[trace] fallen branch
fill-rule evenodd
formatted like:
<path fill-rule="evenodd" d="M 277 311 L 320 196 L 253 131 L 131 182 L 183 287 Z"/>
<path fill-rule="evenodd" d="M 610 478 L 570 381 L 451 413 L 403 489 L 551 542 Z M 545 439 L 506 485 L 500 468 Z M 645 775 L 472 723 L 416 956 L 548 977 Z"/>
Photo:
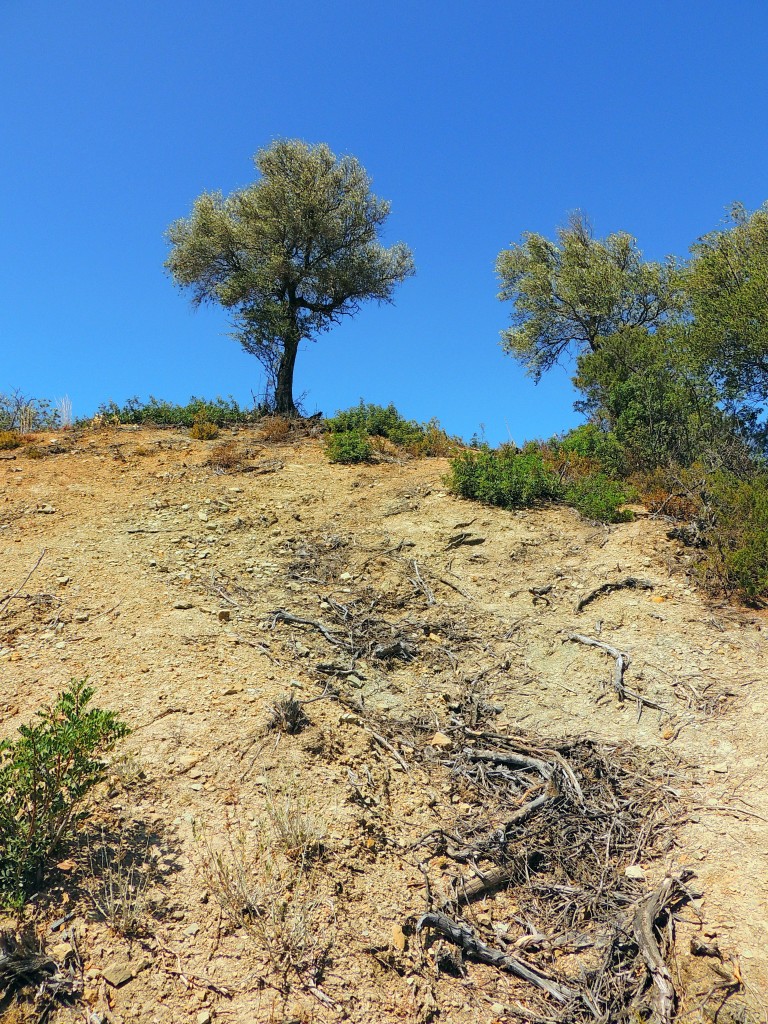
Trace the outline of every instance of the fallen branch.
<path fill-rule="evenodd" d="M 424 580 L 420 573 L 418 565 L 415 560 L 411 560 L 410 564 L 414 574 L 410 581 L 416 589 L 421 591 L 425 596 L 428 606 L 434 605 L 436 601 L 434 593 Z"/>
<path fill-rule="evenodd" d="M 542 990 L 562 1003 L 577 999 L 583 1000 L 597 1019 L 598 1015 L 591 1001 L 582 993 L 561 982 L 555 981 L 542 972 L 519 959 L 500 950 L 488 946 L 476 937 L 471 930 L 439 911 L 434 911 L 423 915 L 416 924 L 416 931 L 419 932 L 428 927 L 437 932 L 459 947 L 468 955 L 479 961 L 506 971 Z"/>
<path fill-rule="evenodd" d="M 331 643 L 349 650 L 350 648 L 348 644 L 333 634 L 323 625 L 316 621 L 295 616 L 281 609 L 273 613 L 272 626 L 278 622 L 284 622 L 290 624 L 310 626 L 318 631 Z"/>
<path fill-rule="evenodd" d="M 34 565 L 29 571 L 20 585 L 15 592 L 10 595 L 0 606 L 0 615 L 2 615 L 12 600 L 14 600 L 18 596 L 25 585 L 39 566 L 46 553 L 46 549 L 44 548 Z"/>
<path fill-rule="evenodd" d="M 567 638 L 569 641 L 578 642 L 595 647 L 607 653 L 616 660 L 613 679 L 613 686 L 621 703 L 627 697 L 636 701 L 638 706 L 638 720 L 643 706 L 669 714 L 668 709 L 654 701 L 625 686 L 623 679 L 624 673 L 631 663 L 629 655 L 606 643 L 580 634 L 569 634 Z"/>
<path fill-rule="evenodd" d="M 657 919 L 667 914 L 672 904 L 676 903 L 681 895 L 685 896 L 684 882 L 691 878 L 694 872 L 684 868 L 679 875 L 668 875 L 658 887 L 641 900 L 632 918 L 632 931 L 655 988 L 653 1021 L 659 1024 L 671 1024 L 675 1013 L 677 998 L 670 970 L 667 966 L 656 938 L 655 932 Z"/>
<path fill-rule="evenodd" d="M 580 600 L 575 607 L 575 611 L 579 613 L 589 604 L 599 597 L 613 592 L 620 589 L 632 589 L 653 590 L 653 584 L 649 581 L 630 576 L 622 580 L 614 582 L 608 582 L 596 588 Z"/>

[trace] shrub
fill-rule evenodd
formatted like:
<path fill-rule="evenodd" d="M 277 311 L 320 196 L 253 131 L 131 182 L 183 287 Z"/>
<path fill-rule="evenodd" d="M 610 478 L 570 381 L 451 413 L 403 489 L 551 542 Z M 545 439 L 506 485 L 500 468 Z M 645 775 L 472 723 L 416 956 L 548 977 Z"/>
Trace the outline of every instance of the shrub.
<path fill-rule="evenodd" d="M 37 724 L 20 726 L 18 740 L 0 742 L 0 901 L 20 909 L 28 893 L 39 883 L 45 863 L 66 836 L 74 822 L 85 816 L 81 810 L 85 797 L 104 776 L 106 769 L 101 757 L 129 730 L 113 712 L 88 707 L 94 691 L 83 681 L 73 680 L 69 688 L 60 694 L 52 706 L 39 712 Z"/>
<path fill-rule="evenodd" d="M 359 428 L 332 433 L 328 440 L 326 449 L 329 460 L 334 463 L 350 464 L 370 461 L 373 455 L 373 449 L 365 434 Z"/>
<path fill-rule="evenodd" d="M 289 419 L 280 415 L 266 416 L 261 422 L 258 436 L 259 440 L 276 442 L 285 440 L 290 435 L 291 424 Z"/>
<path fill-rule="evenodd" d="M 540 450 L 536 445 L 528 444 L 521 451 L 511 446 L 503 446 L 495 451 L 487 449 L 465 451 L 452 461 L 448 483 L 451 490 L 458 495 L 505 508 L 516 508 L 527 507 L 544 501 L 559 499 L 562 495 L 562 488 L 557 474 L 546 466 Z"/>
<path fill-rule="evenodd" d="M 19 433 L 14 430 L 0 430 L 0 450 L 8 450 L 16 448 L 20 446 L 22 442 Z"/>
<path fill-rule="evenodd" d="M 700 574 L 705 583 L 740 595 L 750 602 L 758 602 L 768 597 L 768 472 L 759 472 L 750 478 L 742 479 L 727 471 L 719 471 L 709 475 L 701 491 L 702 507 L 699 518 L 699 525 L 705 546 L 699 569 Z"/>
<path fill-rule="evenodd" d="M 196 421 L 204 420 L 220 427 L 228 424 L 253 422 L 262 415 L 262 411 L 255 407 L 249 410 L 240 407 L 232 397 L 227 400 L 218 397 L 212 401 L 192 396 L 186 405 L 176 405 L 151 396 L 147 402 L 142 402 L 136 397 L 130 398 L 122 407 L 113 401 L 99 407 L 97 417 L 104 422 L 127 424 L 153 424 L 170 426 L 191 427 Z"/>
<path fill-rule="evenodd" d="M 565 491 L 565 501 L 587 519 L 608 523 L 626 522 L 632 519 L 632 511 L 621 508 L 632 497 L 632 493 L 626 485 L 609 477 L 601 472 L 585 477 L 571 484 Z"/>
<path fill-rule="evenodd" d="M 15 431 L 21 434 L 37 431 L 56 429 L 59 425 L 59 412 L 53 408 L 50 401 L 30 398 L 17 389 L 7 393 L 0 393 L 0 430 L 7 431 Z"/>
<path fill-rule="evenodd" d="M 405 419 L 392 404 L 385 407 L 361 402 L 348 410 L 337 412 L 335 416 L 326 421 L 325 428 L 333 434 L 340 433 L 357 432 L 363 436 L 384 438 L 415 456 L 441 456 L 451 454 L 457 450 L 457 442 L 449 437 L 441 427 L 438 421 L 434 419 L 425 424 Z"/>
<path fill-rule="evenodd" d="M 214 423 L 204 419 L 196 419 L 190 430 L 190 437 L 199 440 L 213 440 L 219 436 L 219 427 Z"/>

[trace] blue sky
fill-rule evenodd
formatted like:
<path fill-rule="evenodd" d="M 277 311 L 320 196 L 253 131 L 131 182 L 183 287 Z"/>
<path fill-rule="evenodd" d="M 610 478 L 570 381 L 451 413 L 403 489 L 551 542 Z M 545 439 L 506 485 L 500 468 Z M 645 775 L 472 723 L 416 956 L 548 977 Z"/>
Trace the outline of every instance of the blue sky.
<path fill-rule="evenodd" d="M 107 399 L 231 395 L 244 402 L 263 387 L 258 363 L 227 336 L 227 315 L 214 308 L 194 312 L 163 271 L 165 229 L 204 189 L 229 191 L 253 181 L 252 154 L 278 137 L 305 139 L 357 157 L 373 177 L 375 191 L 393 203 L 385 241 L 405 240 L 414 251 L 418 274 L 399 289 L 394 306 L 369 306 L 300 352 L 295 385 L 307 411 L 332 412 L 359 400 L 394 404 L 410 418 L 438 417 L 449 431 L 468 437 L 483 425 L 489 442 L 549 435 L 577 423 L 568 375 L 558 371 L 536 387 L 498 346 L 509 312 L 496 298 L 495 256 L 528 229 L 551 235 L 574 208 L 585 210 L 599 235 L 620 229 L 634 233 L 648 258 L 685 254 L 695 237 L 716 227 L 734 199 L 753 209 L 768 198 L 768 4 L 763 0 L 684 3 L 602 0 L 516 2 L 291 0 L 281 3 L 120 0 L 0 0 L 0 392 L 15 386 L 36 397 L 71 397 L 76 415 L 87 415 Z"/>

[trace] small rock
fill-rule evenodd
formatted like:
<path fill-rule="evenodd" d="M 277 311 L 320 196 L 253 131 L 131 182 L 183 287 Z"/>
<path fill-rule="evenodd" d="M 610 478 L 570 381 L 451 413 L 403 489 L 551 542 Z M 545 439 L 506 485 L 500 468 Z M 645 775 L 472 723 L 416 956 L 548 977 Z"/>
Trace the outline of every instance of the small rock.
<path fill-rule="evenodd" d="M 70 576 L 61 576 L 56 579 L 57 584 L 61 586 L 66 586 L 70 581 Z"/>
<path fill-rule="evenodd" d="M 352 579 L 353 578 L 351 573 L 347 572 L 343 572 L 339 577 L 340 582 L 341 581 L 348 581 Z"/>
<path fill-rule="evenodd" d="M 229 622 L 231 619 L 231 611 L 228 609 L 219 609 L 217 613 L 217 617 L 219 621 L 224 622 Z"/>
<path fill-rule="evenodd" d="M 192 937 L 196 936 L 200 929 L 200 925 L 197 923 L 193 923 L 184 929 L 183 934 Z"/>
<path fill-rule="evenodd" d="M 204 522 L 208 521 L 209 517 L 206 511 L 200 510 L 197 514 L 198 519 Z"/>
<path fill-rule="evenodd" d="M 713 765 L 711 770 L 716 773 L 727 774 L 729 770 L 729 767 L 727 763 L 718 763 L 720 764 Z"/>
<path fill-rule="evenodd" d="M 184 600 L 177 600 L 173 605 L 173 609 L 184 610 L 188 610 L 193 608 L 194 606 L 192 602 Z"/>
<path fill-rule="evenodd" d="M 450 747 L 453 741 L 447 734 L 437 731 L 428 743 L 433 746 L 445 748 Z"/>
<path fill-rule="evenodd" d="M 193 783 L 188 787 L 192 790 L 197 792 L 202 790 L 204 786 L 200 783 Z"/>
<path fill-rule="evenodd" d="M 198 1013 L 197 1018 L 197 1024 L 211 1024 L 212 1018 L 211 1013 L 208 1009 L 204 1009 Z"/>
<path fill-rule="evenodd" d="M 221 696 L 229 696 L 237 694 L 243 692 L 244 688 L 243 684 L 235 684 L 224 688 L 221 692 Z"/>
<path fill-rule="evenodd" d="M 624 873 L 626 877 L 636 880 L 644 880 L 646 876 L 643 868 L 638 865 L 628 865 L 625 869 Z"/>
<path fill-rule="evenodd" d="M 75 622 L 82 623 L 89 621 L 89 614 L 86 612 L 78 612 L 73 615 L 73 619 Z"/>
<path fill-rule="evenodd" d="M 41 514 L 53 514 L 58 510 L 50 504 L 43 504 L 37 507 L 36 511 Z"/>
<path fill-rule="evenodd" d="M 102 972 L 104 979 L 112 986 L 118 988 L 125 984 L 137 975 L 142 970 L 149 965 L 150 961 L 146 958 L 138 961 L 120 960 L 113 961 L 104 968 Z"/>
<path fill-rule="evenodd" d="M 399 951 L 405 951 L 407 944 L 407 939 L 400 924 L 394 924 L 392 927 L 392 944 L 395 949 Z"/>

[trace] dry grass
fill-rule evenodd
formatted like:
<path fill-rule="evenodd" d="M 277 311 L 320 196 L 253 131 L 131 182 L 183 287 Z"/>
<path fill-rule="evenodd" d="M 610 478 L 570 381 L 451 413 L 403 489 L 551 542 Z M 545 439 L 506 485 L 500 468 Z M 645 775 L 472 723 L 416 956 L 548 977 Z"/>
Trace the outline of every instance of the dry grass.
<path fill-rule="evenodd" d="M 14 449 L 20 446 L 22 442 L 21 438 L 18 432 L 13 430 L 0 430 L 0 450 L 7 450 Z"/>
<path fill-rule="evenodd" d="M 199 855 L 198 867 L 206 886 L 218 903 L 231 929 L 241 930 L 251 942 L 255 952 L 266 957 L 281 987 L 287 987 L 290 974 L 305 982 L 316 983 L 329 951 L 326 923 L 333 907 L 318 898 L 313 876 L 313 865 L 322 854 L 324 833 L 315 820 L 309 817 L 296 797 L 287 794 L 267 794 L 265 816 L 247 827 L 233 819 L 211 826 L 196 825 Z"/>
<path fill-rule="evenodd" d="M 89 877 L 86 884 L 93 906 L 99 915 L 115 933 L 129 937 L 146 933 L 151 905 L 149 894 L 155 875 L 148 847 L 139 853 L 129 848 L 121 841 L 114 846 L 103 833 L 96 845 L 87 847 Z"/>
<path fill-rule="evenodd" d="M 245 453 L 235 441 L 228 441 L 215 446 L 212 450 L 207 463 L 215 472 L 226 473 L 242 472 L 246 468 L 247 458 Z"/>
<path fill-rule="evenodd" d="M 280 415 L 265 417 L 261 422 L 258 436 L 258 440 L 270 442 L 279 442 L 287 439 L 291 431 L 291 423 L 289 419 Z"/>

